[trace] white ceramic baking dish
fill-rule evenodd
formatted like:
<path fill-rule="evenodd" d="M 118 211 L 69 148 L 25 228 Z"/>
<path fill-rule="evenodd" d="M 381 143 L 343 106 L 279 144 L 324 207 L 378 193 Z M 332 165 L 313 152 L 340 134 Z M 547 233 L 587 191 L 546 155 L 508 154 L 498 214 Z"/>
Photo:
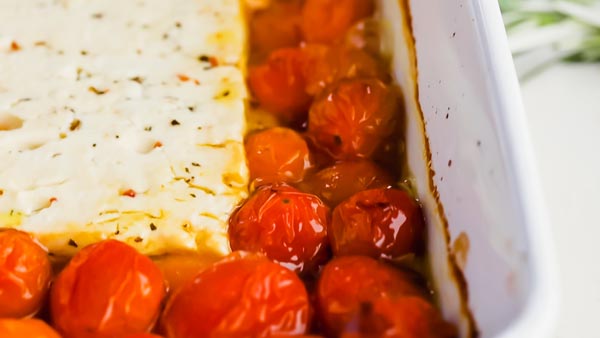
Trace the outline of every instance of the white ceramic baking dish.
<path fill-rule="evenodd" d="M 402 87 L 407 107 L 406 147 L 409 166 L 428 221 L 428 243 L 433 282 L 444 316 L 458 326 L 462 337 L 480 336 L 526 338 L 549 337 L 557 306 L 557 290 L 553 254 L 549 233 L 550 229 L 543 204 L 527 131 L 520 93 L 498 5 L 495 0 L 379 0 L 379 14 L 383 19 L 387 49 L 393 57 L 393 66 L 398 84 Z"/>

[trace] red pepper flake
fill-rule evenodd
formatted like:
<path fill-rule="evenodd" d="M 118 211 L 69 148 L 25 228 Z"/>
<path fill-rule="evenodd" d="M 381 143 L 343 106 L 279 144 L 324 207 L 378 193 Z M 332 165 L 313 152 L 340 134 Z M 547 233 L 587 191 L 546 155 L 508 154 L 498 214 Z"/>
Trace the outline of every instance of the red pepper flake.
<path fill-rule="evenodd" d="M 143 238 L 138 236 L 138 238 L 137 236 L 134 240 L 134 242 L 139 243 L 143 241 Z"/>
<path fill-rule="evenodd" d="M 160 141 L 156 141 L 153 147 L 156 148 L 162 147 L 163 145 Z"/>
<path fill-rule="evenodd" d="M 192 80 L 194 81 L 195 85 L 200 85 L 200 81 L 196 79 Z"/>
<path fill-rule="evenodd" d="M 214 67 L 218 66 L 219 63 L 217 58 L 213 56 L 210 56 L 209 59 L 209 61 L 212 67 Z"/>
<path fill-rule="evenodd" d="M 190 79 L 189 77 L 183 74 L 177 74 L 177 78 L 178 77 L 180 81 L 185 82 L 189 81 Z"/>
<path fill-rule="evenodd" d="M 58 199 L 55 197 L 51 197 L 49 200 L 49 201 L 51 204 L 57 201 Z"/>
<path fill-rule="evenodd" d="M 136 197 L 136 192 L 134 191 L 135 190 L 130 189 L 123 191 L 121 194 L 121 195 L 126 196 L 133 198 Z"/>
<path fill-rule="evenodd" d="M 11 51 L 16 51 L 14 52 L 21 50 L 21 46 L 15 41 L 12 41 L 10 47 Z"/>
<path fill-rule="evenodd" d="M 1 197 L 4 193 L 4 190 L 0 189 L 0 195 Z"/>

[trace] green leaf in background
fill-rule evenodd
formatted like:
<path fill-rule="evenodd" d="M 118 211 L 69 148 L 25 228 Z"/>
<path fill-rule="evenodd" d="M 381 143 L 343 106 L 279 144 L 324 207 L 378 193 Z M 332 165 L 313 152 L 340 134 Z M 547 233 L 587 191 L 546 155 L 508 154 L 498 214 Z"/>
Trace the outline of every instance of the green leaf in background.
<path fill-rule="evenodd" d="M 600 0 L 499 0 L 508 34 L 519 77 L 525 78 L 551 64 L 559 61 L 582 62 L 600 62 Z"/>

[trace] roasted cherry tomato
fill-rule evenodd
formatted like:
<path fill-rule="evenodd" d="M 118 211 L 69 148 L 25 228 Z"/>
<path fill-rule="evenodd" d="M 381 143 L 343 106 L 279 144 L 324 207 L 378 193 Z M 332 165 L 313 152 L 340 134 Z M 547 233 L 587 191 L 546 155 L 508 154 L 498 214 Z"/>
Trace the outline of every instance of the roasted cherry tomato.
<path fill-rule="evenodd" d="M 163 338 L 163 337 L 158 335 L 147 333 L 137 333 L 139 334 L 134 334 L 126 336 L 125 338 Z"/>
<path fill-rule="evenodd" d="M 424 224 L 422 213 L 419 204 L 404 190 L 381 188 L 359 192 L 337 206 L 334 211 L 329 233 L 332 249 L 335 255 L 364 255 L 376 258 L 396 258 L 403 255 L 416 252 L 423 238 Z"/>
<path fill-rule="evenodd" d="M 50 304 L 52 319 L 56 328 L 67 338 L 90 338 L 119 337 L 138 332 L 145 332 L 152 327 L 158 315 L 161 302 L 165 294 L 165 288 L 162 274 L 156 265 L 147 257 L 139 253 L 129 245 L 115 240 L 107 240 L 89 246 L 77 253 L 57 278 L 51 290 Z"/>
<path fill-rule="evenodd" d="M 390 338 L 457 338 L 457 332 L 455 327 L 443 320 L 439 311 L 433 307 L 430 303 L 419 297 L 409 296 L 391 299 L 387 298 L 378 299 L 371 303 L 363 304 L 355 318 L 353 324 L 349 325 L 345 332 L 340 336 L 344 338 L 363 338 L 367 337 Z"/>
<path fill-rule="evenodd" d="M 249 74 L 249 85 L 252 92 L 262 107 L 277 116 L 285 122 L 296 123 L 300 123 L 306 119 L 306 114 L 312 98 L 305 92 L 306 80 L 304 71 L 305 67 L 305 57 L 302 51 L 298 48 L 286 48 L 277 50 L 270 55 L 267 62 L 261 65 L 250 67 Z"/>
<path fill-rule="evenodd" d="M 411 295 L 426 297 L 426 291 L 417 285 L 417 277 L 410 272 L 394 268 L 384 263 L 365 256 L 344 256 L 332 260 L 324 268 L 318 281 L 317 288 L 317 312 L 324 330 L 330 336 L 338 336 L 352 325 L 362 307 L 374 302 L 379 299 Z"/>
<path fill-rule="evenodd" d="M 369 158 L 379 149 L 383 141 L 396 130 L 396 126 L 399 116 L 398 98 L 392 89 L 379 80 L 375 79 L 357 79 L 343 81 L 322 93 L 315 101 L 310 109 L 309 116 L 308 132 L 318 146 L 324 149 L 335 159 Z"/>
<path fill-rule="evenodd" d="M 39 310 L 46 295 L 50 284 L 52 269 L 47 253 L 39 244 L 35 242 L 29 234 L 20 231 L 9 229 L 11 230 L 0 230 L 0 317 L 13 317 L 18 318 L 33 314 Z"/>
<path fill-rule="evenodd" d="M 163 331 L 168 338 L 211 337 L 269 337 L 276 334 L 305 334 L 309 320 L 309 302 L 306 290 L 302 282 L 295 273 L 273 262 L 259 254 L 240 252 L 234 253 L 200 273 L 191 281 L 182 287 L 167 303 L 161 320 Z"/>
<path fill-rule="evenodd" d="M 345 46 L 365 51 L 374 55 L 380 54 L 381 44 L 381 38 L 380 34 L 381 27 L 381 23 L 378 19 L 368 18 L 358 22 L 349 29 L 346 34 L 343 43 Z"/>
<path fill-rule="evenodd" d="M 341 39 L 349 28 L 355 23 L 361 19 L 370 16 L 374 10 L 374 0 L 307 0 L 302 11 L 302 30 L 306 41 L 311 42 L 329 43 Z"/>
<path fill-rule="evenodd" d="M 281 0 L 275 1 L 267 8 L 258 10 L 254 12 L 249 23 L 251 47 L 252 53 L 256 56 L 262 56 L 267 55 L 274 50 L 286 47 L 295 47 L 302 41 L 301 20 L 301 12 L 302 6 L 301 1 L 295 0 L 291 0 L 285 1 Z"/>
<path fill-rule="evenodd" d="M 5 338 L 60 338 L 60 336 L 57 332 L 44 322 L 38 319 L 14 319 L 4 318 L 0 320 L 0 337 Z"/>
<path fill-rule="evenodd" d="M 282 182 L 295 183 L 301 181 L 304 177 L 306 170 L 311 166 L 309 149 L 305 140 L 296 132 L 288 128 L 276 127 L 252 134 L 247 138 L 245 146 L 249 169 L 251 182 L 257 185 L 268 183 Z"/>
<path fill-rule="evenodd" d="M 154 261 L 161 271 L 164 277 L 168 291 L 171 294 L 180 288 L 185 283 L 193 278 L 196 274 L 222 258 L 216 254 L 204 253 L 200 254 L 191 253 L 187 254 L 170 254 L 155 259 Z"/>
<path fill-rule="evenodd" d="M 261 186 L 253 196 L 231 215 L 229 222 L 229 237 L 232 250 L 243 250 L 263 253 L 271 259 L 290 269 L 300 273 L 315 271 L 318 266 L 326 261 L 329 255 L 328 250 L 327 228 L 329 221 L 329 210 L 317 196 L 305 193 L 286 185 Z"/>
<path fill-rule="evenodd" d="M 327 87 L 343 79 L 362 78 L 371 77 L 387 81 L 389 77 L 383 63 L 370 54 L 362 50 L 354 48 L 346 47 L 342 45 L 330 46 L 314 44 L 308 44 L 302 48 L 305 55 L 306 92 L 313 96 L 323 91 Z"/>
<path fill-rule="evenodd" d="M 368 189 L 387 187 L 393 186 L 394 181 L 392 176 L 372 162 L 367 160 L 358 160 L 354 161 L 346 161 L 337 163 L 314 174 L 299 185 L 301 189 L 317 195 L 326 203 L 330 206 L 335 206 L 358 192 Z"/>
<path fill-rule="evenodd" d="M 295 335 L 272 335 L 268 337 L 270 338 L 324 338 L 324 337 L 317 335 L 297 335 L 293 334 Z"/>

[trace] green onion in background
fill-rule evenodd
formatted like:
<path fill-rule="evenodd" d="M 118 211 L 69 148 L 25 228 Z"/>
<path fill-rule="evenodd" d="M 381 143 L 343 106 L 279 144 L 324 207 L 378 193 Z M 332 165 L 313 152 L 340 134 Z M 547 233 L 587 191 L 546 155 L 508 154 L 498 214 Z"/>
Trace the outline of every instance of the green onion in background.
<path fill-rule="evenodd" d="M 561 60 L 575 62 L 600 62 L 600 0 L 499 0 L 508 34 L 510 47 L 513 54 L 518 75 L 522 80 L 532 75 L 543 68 Z"/>

